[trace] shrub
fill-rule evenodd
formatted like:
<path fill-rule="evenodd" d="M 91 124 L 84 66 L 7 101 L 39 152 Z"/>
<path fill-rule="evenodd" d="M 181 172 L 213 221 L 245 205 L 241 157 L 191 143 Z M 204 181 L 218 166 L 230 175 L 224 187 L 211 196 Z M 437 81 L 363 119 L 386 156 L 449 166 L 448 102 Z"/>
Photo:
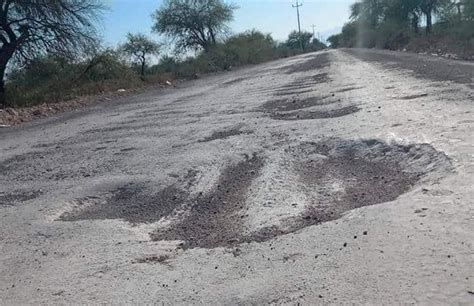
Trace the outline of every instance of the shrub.
<path fill-rule="evenodd" d="M 46 102 L 52 103 L 73 98 L 82 95 L 92 94 L 120 88 L 128 88 L 140 85 L 140 81 L 136 74 L 128 67 L 122 63 L 116 53 L 110 50 L 106 50 L 91 57 L 90 59 L 75 63 L 63 58 L 49 56 L 37 58 L 26 66 L 12 72 L 7 83 L 7 97 L 12 105 L 17 107 L 34 105 Z"/>

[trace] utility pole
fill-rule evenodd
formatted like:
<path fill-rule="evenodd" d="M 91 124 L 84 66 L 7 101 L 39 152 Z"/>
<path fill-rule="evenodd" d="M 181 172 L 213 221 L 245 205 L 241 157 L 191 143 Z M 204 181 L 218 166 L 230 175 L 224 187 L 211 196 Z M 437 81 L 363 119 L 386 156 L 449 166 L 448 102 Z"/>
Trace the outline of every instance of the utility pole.
<path fill-rule="evenodd" d="M 315 29 L 316 25 L 312 24 L 314 25 L 311 25 L 313 32 L 313 39 L 316 38 L 315 33 Z"/>
<path fill-rule="evenodd" d="M 298 28 L 300 42 L 300 46 L 303 51 L 304 51 L 303 43 L 301 35 L 300 17 L 299 12 L 299 6 L 300 8 L 303 4 L 298 2 L 298 0 L 296 0 L 296 4 L 294 5 L 292 5 L 292 7 L 297 9 Z"/>

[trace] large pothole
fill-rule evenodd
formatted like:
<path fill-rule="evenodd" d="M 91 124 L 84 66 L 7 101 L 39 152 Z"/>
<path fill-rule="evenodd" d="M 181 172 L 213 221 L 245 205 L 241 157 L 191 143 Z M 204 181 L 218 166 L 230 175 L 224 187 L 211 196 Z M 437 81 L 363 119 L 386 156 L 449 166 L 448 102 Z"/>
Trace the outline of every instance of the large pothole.
<path fill-rule="evenodd" d="M 365 140 L 353 141 L 334 139 L 315 143 L 304 143 L 300 145 L 286 150 L 287 154 L 294 159 L 294 171 L 299 175 L 302 188 L 310 200 L 302 214 L 298 217 L 292 217 L 285 220 L 286 226 L 281 227 L 269 226 L 261 229 L 243 240 L 250 241 L 264 241 L 279 235 L 290 233 L 311 225 L 340 218 L 345 212 L 362 207 L 392 201 L 408 191 L 420 180 L 426 180 L 435 181 L 454 170 L 448 157 L 427 144 L 402 145 L 396 144 L 389 144 L 379 140 Z"/>
<path fill-rule="evenodd" d="M 427 144 L 400 145 L 387 143 L 379 140 L 352 140 L 330 139 L 314 143 L 308 142 L 282 149 L 281 154 L 282 166 L 277 163 L 264 168 L 264 159 L 257 155 L 250 156 L 225 168 L 212 188 L 204 193 L 191 193 L 187 190 L 196 183 L 194 171 L 181 180 L 187 183 L 178 188 L 172 185 L 156 193 L 139 184 L 131 184 L 118 189 L 107 197 L 92 197 L 77 202 L 76 209 L 61 216 L 59 220 L 68 221 L 91 219 L 123 219 L 132 223 L 151 223 L 176 215 L 176 210 L 180 211 L 179 218 L 174 218 L 150 234 L 152 240 L 183 240 L 183 248 L 197 248 L 231 247 L 244 242 L 261 242 L 317 224 L 339 218 L 346 212 L 361 207 L 392 201 L 408 191 L 420 181 L 436 181 L 454 170 L 448 157 Z M 287 203 L 283 200 L 277 205 L 261 205 L 258 199 L 301 199 Z M 278 188 L 267 188 L 277 174 Z M 252 223 L 252 220 L 269 220 L 262 215 L 273 216 L 270 221 Z M 294 197 L 278 196 L 286 192 L 294 192 Z"/>

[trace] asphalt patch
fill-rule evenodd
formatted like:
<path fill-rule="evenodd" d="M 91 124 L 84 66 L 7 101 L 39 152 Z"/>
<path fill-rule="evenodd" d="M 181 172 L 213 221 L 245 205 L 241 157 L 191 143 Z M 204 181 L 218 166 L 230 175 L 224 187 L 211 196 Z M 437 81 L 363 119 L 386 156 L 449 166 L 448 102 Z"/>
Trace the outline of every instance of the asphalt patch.
<path fill-rule="evenodd" d="M 198 247 L 207 248 L 213 248 L 221 246 L 231 246 L 242 242 L 242 233 L 243 219 L 245 215 L 246 196 L 253 180 L 258 176 L 260 171 L 264 164 L 264 160 L 255 154 L 234 165 L 227 167 L 222 173 L 216 185 L 211 192 L 197 196 L 189 202 L 190 208 L 187 216 L 181 221 L 165 229 L 160 229 L 151 234 L 152 240 L 180 240 L 184 241 L 183 249 Z"/>

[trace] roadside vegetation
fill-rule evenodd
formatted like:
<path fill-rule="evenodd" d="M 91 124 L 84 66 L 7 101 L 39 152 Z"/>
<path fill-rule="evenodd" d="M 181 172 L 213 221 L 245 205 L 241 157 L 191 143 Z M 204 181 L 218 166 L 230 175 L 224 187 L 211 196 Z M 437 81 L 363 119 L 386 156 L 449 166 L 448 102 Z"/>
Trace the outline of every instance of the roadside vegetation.
<path fill-rule="evenodd" d="M 153 31 L 164 36 L 168 40 L 158 42 L 140 33 L 130 33 L 124 38 L 125 43 L 114 48 L 102 48 L 95 26 L 106 8 L 95 0 L 57 0 L 53 1 L 39 0 L 0 0 L 0 15 L 4 16 L 0 23 L 0 71 L 1 75 L 0 90 L 0 107 L 21 107 L 62 101 L 81 96 L 138 87 L 186 78 L 196 78 L 203 74 L 222 71 L 245 65 L 256 64 L 275 59 L 323 49 L 325 45 L 306 32 L 292 32 L 285 42 L 277 42 L 271 35 L 252 30 L 241 33 L 231 33 L 228 25 L 233 19 L 233 12 L 238 8 L 221 0 L 167 0 L 153 15 L 154 24 Z M 163 51 L 163 44 L 173 45 L 174 51 L 165 55 Z"/>
<path fill-rule="evenodd" d="M 448 54 L 462 58 L 474 59 L 474 0 L 364 0 L 354 3 L 351 7 L 350 20 L 344 26 L 341 33 L 327 38 L 333 48 L 345 47 L 380 48 L 394 50 L 405 50 L 443 55 Z"/>

